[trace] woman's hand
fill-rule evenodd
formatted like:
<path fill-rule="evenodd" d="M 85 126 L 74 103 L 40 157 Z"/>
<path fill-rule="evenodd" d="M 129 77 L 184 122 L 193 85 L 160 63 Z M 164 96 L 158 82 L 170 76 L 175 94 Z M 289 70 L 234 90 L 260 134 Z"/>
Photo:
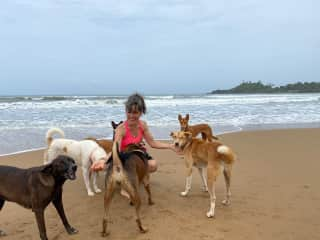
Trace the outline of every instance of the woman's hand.
<path fill-rule="evenodd" d="M 106 164 L 104 163 L 106 163 L 105 160 L 100 160 L 98 161 L 93 163 L 90 169 L 92 171 L 100 171 L 104 169 Z"/>
<path fill-rule="evenodd" d="M 179 155 L 182 155 L 183 154 L 181 150 L 178 148 L 172 143 L 170 145 L 169 143 L 169 148 L 173 151 Z"/>

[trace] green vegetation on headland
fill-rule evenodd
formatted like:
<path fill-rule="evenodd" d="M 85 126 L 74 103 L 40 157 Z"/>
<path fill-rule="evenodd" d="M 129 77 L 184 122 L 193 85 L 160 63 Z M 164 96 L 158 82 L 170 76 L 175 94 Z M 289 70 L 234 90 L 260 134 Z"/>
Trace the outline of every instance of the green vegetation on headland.
<path fill-rule="evenodd" d="M 239 85 L 233 88 L 226 90 L 214 90 L 209 93 L 210 94 L 248 94 L 253 93 L 251 94 L 258 93 L 311 93 L 320 92 L 320 82 L 299 82 L 282 86 L 276 87 L 274 85 L 270 84 L 264 84 L 260 81 L 256 82 L 247 81 L 243 82 Z"/>

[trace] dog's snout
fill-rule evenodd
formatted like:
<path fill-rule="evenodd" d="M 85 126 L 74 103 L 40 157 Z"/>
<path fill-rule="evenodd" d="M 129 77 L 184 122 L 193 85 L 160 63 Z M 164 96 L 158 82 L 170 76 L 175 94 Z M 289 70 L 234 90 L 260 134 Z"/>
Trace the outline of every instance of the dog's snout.
<path fill-rule="evenodd" d="M 76 171 L 77 169 L 77 165 L 73 165 L 72 168 L 73 171 Z"/>
<path fill-rule="evenodd" d="M 178 147 L 179 145 L 179 143 L 177 142 L 175 142 L 175 146 Z"/>

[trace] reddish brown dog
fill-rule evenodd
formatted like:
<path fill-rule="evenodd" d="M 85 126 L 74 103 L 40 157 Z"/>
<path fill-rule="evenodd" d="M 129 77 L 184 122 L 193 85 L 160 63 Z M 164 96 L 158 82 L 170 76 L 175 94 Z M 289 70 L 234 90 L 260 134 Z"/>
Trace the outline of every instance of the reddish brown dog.
<path fill-rule="evenodd" d="M 178 118 L 178 119 L 180 123 L 180 130 L 183 131 L 187 132 L 187 131 L 192 133 L 192 137 L 196 137 L 200 132 L 203 140 L 207 140 L 210 142 L 212 142 L 212 138 L 217 140 L 219 138 L 213 135 L 211 127 L 207 124 L 200 124 L 192 125 L 192 126 L 188 124 L 189 120 L 189 114 L 185 114 L 187 115 L 184 117 L 182 117 L 179 113 Z"/>
<path fill-rule="evenodd" d="M 102 148 L 103 148 L 106 153 L 109 154 L 112 150 L 113 141 L 112 140 L 104 139 L 98 139 L 91 137 L 85 139 L 90 140 L 97 142 L 96 143 Z"/>
<path fill-rule="evenodd" d="M 107 154 L 111 152 L 112 151 L 113 141 L 113 140 L 103 139 L 99 139 L 92 137 L 88 137 L 87 140 L 91 140 L 95 141 L 98 145 L 104 149 Z M 113 128 L 113 139 L 114 139 L 115 130 L 123 121 L 118 122 L 120 123 L 116 123 L 113 121 L 112 120 L 111 124 Z"/>

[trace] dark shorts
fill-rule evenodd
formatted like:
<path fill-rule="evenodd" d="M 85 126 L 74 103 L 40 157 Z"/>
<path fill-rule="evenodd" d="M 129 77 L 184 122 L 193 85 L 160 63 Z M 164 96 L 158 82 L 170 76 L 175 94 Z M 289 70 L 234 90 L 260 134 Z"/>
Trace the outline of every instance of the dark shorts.
<path fill-rule="evenodd" d="M 143 148 L 141 148 L 137 151 L 141 154 L 142 154 L 144 159 L 148 161 L 153 159 L 153 157 Z M 108 160 L 107 160 L 106 164 L 110 163 L 110 162 L 112 159 L 112 154 Z"/>
<path fill-rule="evenodd" d="M 153 158 L 150 154 L 145 151 L 144 152 L 145 156 L 147 160 L 152 160 Z"/>
<path fill-rule="evenodd" d="M 144 158 L 148 160 L 152 160 L 153 158 L 146 150 L 145 143 L 143 142 L 139 143 L 141 144 L 135 145 L 135 149 L 137 149 L 142 150 L 140 151 L 144 153 L 143 154 Z"/>

